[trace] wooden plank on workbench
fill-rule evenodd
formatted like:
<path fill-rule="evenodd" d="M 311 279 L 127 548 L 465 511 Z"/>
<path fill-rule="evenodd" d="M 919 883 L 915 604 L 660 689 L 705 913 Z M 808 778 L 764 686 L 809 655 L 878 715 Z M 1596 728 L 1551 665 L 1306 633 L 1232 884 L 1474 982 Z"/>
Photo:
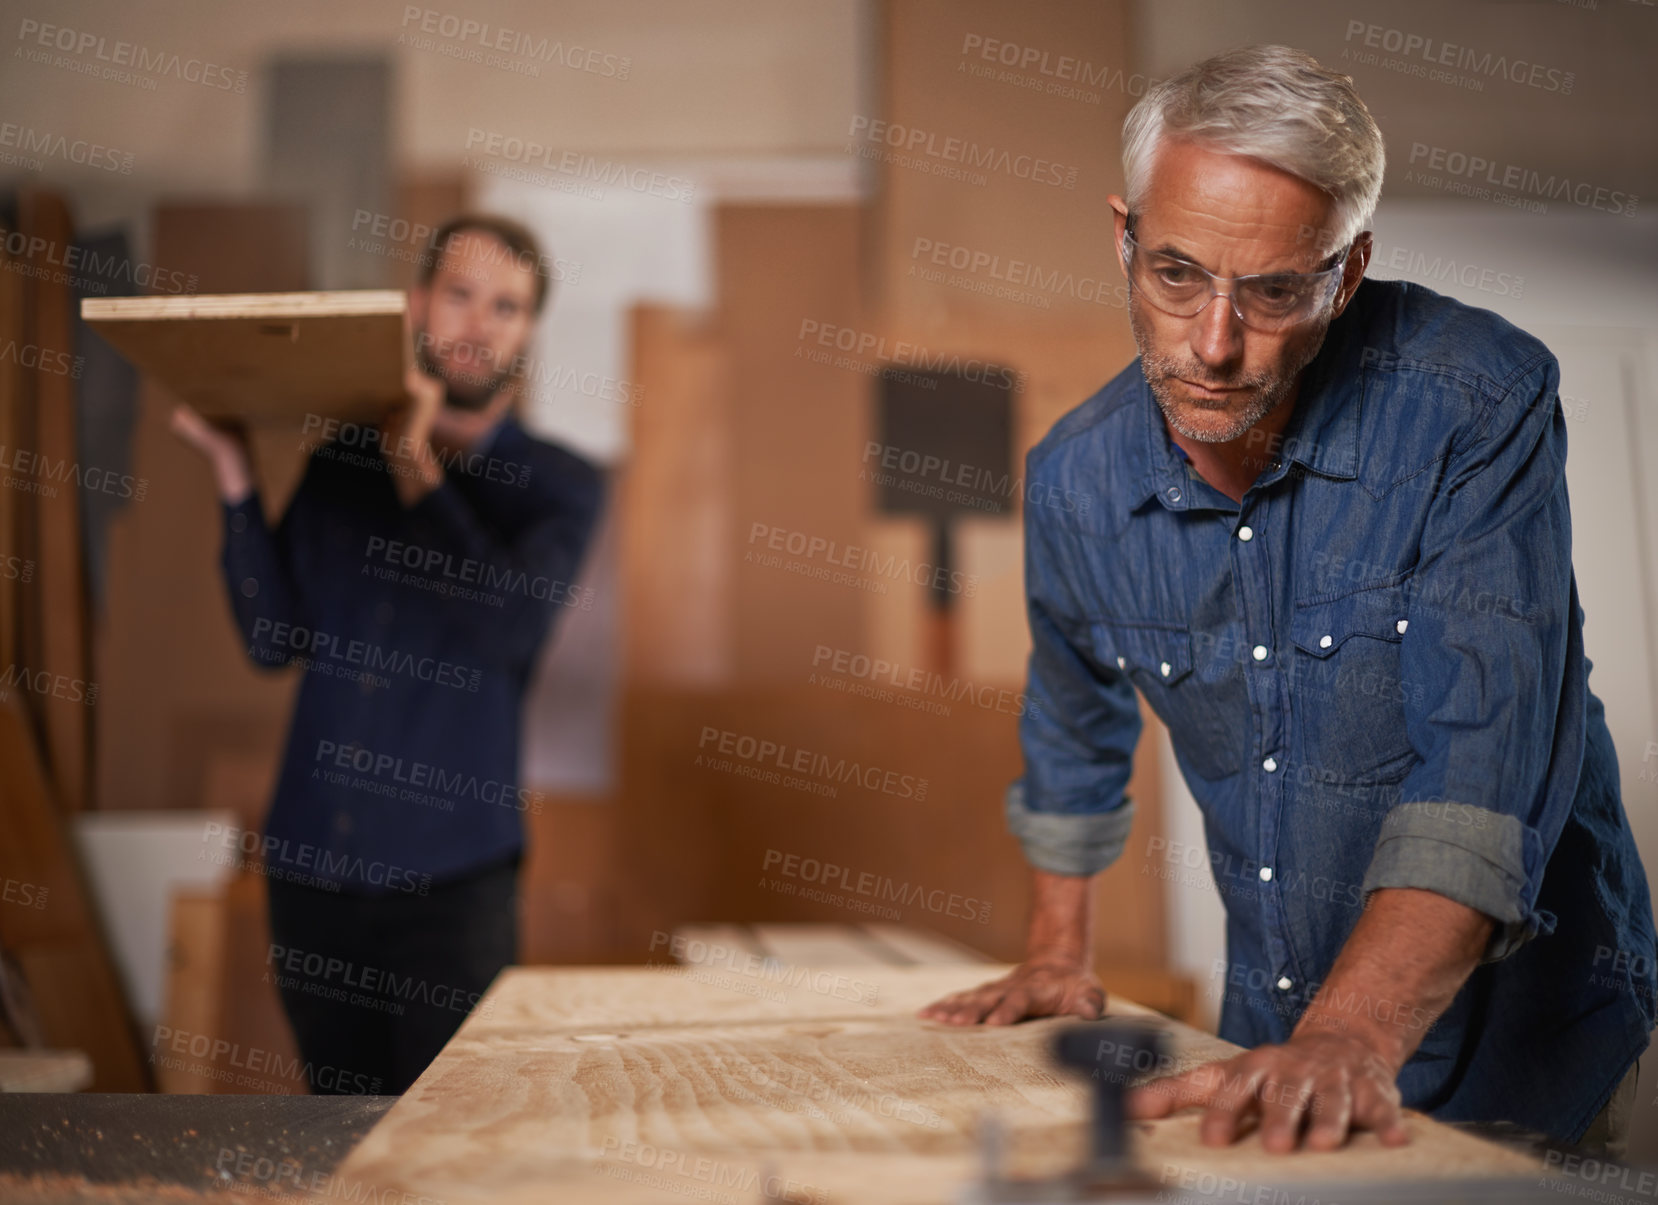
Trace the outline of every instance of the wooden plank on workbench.
<path fill-rule="evenodd" d="M 871 939 L 854 926 L 838 924 L 786 923 L 782 924 L 756 924 L 749 927 L 762 951 L 781 964 L 798 966 L 887 966 L 904 965 L 911 961 L 898 952 Z"/>
<path fill-rule="evenodd" d="M 991 961 L 988 957 L 966 945 L 927 931 L 895 924 L 871 923 L 861 926 L 870 937 L 901 955 L 906 962 L 930 965 L 984 964 Z"/>
<path fill-rule="evenodd" d="M 312 414 L 349 419 L 374 420 L 391 404 L 403 400 L 405 294 L 394 290 L 89 298 L 82 301 L 82 317 L 129 360 L 172 393 L 211 417 L 237 417 L 252 422 L 291 422 Z"/>
<path fill-rule="evenodd" d="M 730 951 L 747 955 L 765 956 L 767 952 L 759 943 L 747 926 L 735 924 L 698 923 L 677 926 L 672 935 L 680 944 L 672 953 L 675 960 L 685 965 L 707 960 L 696 956 L 705 950 Z"/>
<path fill-rule="evenodd" d="M 1008 1129 L 1008 1170 L 1019 1175 L 1056 1173 L 1076 1164 L 1084 1144 L 1085 1083 L 1052 1070 L 1046 1051 L 1061 1020 L 994 1028 L 957 1028 L 919 1021 L 914 1010 L 937 997 L 1006 972 L 1003 965 L 889 968 L 858 966 L 838 970 L 879 985 L 874 1004 L 845 1000 L 819 975 L 751 994 L 680 969 L 513 968 L 504 973 L 443 1052 L 340 1168 L 341 1180 L 378 1193 L 423 1195 L 448 1204 L 679 1202 L 713 1190 L 743 1201 L 771 1197 L 878 1205 L 951 1202 L 976 1173 L 975 1123 L 993 1109 Z M 1157 1170 L 1225 1167 L 1232 1178 L 1306 1182 L 1538 1174 L 1532 1161 L 1411 1113 L 1406 1117 L 1413 1144 L 1404 1158 L 1363 1134 L 1339 1152 L 1270 1156 L 1253 1136 L 1224 1151 L 1200 1147 L 1192 1113 L 1135 1126 L 1141 1157 Z M 1141 1018 L 1170 1035 L 1176 1071 L 1235 1052 L 1236 1047 L 1115 998 L 1111 1014 Z"/>

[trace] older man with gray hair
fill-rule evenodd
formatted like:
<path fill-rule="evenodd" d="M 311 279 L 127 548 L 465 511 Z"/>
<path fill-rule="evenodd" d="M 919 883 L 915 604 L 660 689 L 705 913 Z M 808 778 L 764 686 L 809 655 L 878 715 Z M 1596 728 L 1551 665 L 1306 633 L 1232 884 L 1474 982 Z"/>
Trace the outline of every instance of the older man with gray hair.
<path fill-rule="evenodd" d="M 1221 1034 L 1250 1051 L 1137 1089 L 1130 1106 L 1143 1117 L 1201 1105 L 1203 1141 L 1226 1145 L 1256 1122 L 1267 1150 L 1332 1149 L 1358 1127 L 1403 1144 L 1402 1104 L 1447 1120 L 1505 1120 L 1615 1154 L 1623 1139 L 1639 1057 L 1654 1025 L 1655 928 L 1646 879 L 1620 798 L 1616 755 L 1588 674 L 1571 552 L 1558 365 L 1544 344 L 1495 315 L 1411 284 L 1364 279 L 1385 161 L 1381 135 L 1350 81 L 1295 49 L 1242 48 L 1201 62 L 1148 91 L 1125 122 L 1126 197 L 1109 197 L 1139 359 L 1055 426 L 1027 457 L 1027 481 L 1092 492 L 1104 503 L 1083 513 L 1025 510 L 1031 707 L 1020 721 L 1026 772 L 1007 791 L 1006 816 L 1036 874 L 1027 961 L 1005 979 L 933 1003 L 921 1015 L 956 1025 L 1102 1013 L 1105 993 L 1090 969 L 1091 880 L 1123 852 L 1133 812 L 1124 792 L 1140 727 L 1135 688 L 1168 727 L 1179 767 L 1204 815 L 1210 864 L 1228 916 Z"/>

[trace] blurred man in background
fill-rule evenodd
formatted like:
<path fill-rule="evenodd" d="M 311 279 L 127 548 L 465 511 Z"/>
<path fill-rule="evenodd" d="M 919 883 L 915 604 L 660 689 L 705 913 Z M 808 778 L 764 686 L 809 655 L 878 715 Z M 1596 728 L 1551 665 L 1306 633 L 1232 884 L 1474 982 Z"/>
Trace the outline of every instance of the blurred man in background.
<path fill-rule="evenodd" d="M 377 428 L 319 422 L 332 439 L 312 452 L 303 480 L 274 532 L 266 522 L 242 433 L 210 424 L 186 405 L 173 414 L 173 430 L 209 460 L 224 509 L 224 583 L 251 657 L 261 667 L 301 665 L 304 673 L 265 830 L 271 938 L 268 960 L 315 1092 L 404 1091 L 434 1057 L 517 948 L 517 872 L 524 843 L 523 812 L 540 810 L 539 796 L 519 784 L 521 705 L 540 650 L 559 614 L 584 599 L 574 582 L 602 505 L 601 473 L 570 451 L 530 436 L 513 414 L 531 331 L 547 300 L 550 271 L 530 231 L 498 216 L 457 217 L 438 230 L 408 301 L 415 364 L 406 372 L 408 403 Z"/>

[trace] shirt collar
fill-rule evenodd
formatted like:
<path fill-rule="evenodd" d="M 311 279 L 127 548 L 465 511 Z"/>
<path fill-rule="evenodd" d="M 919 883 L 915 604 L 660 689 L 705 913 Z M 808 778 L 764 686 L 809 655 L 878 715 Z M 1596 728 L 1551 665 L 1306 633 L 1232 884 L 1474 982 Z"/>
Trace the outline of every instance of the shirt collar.
<path fill-rule="evenodd" d="M 1358 299 L 1331 325 L 1322 348 L 1303 373 L 1294 413 L 1270 456 L 1276 463 L 1259 477 L 1258 483 L 1267 484 L 1286 473 L 1290 460 L 1319 475 L 1338 480 L 1353 480 L 1357 475 L 1361 391 L 1352 352 L 1355 311 L 1359 308 Z M 1139 376 L 1136 405 L 1142 435 L 1129 440 L 1130 470 L 1124 479 L 1133 483 L 1126 498 L 1132 509 L 1155 495 L 1169 509 L 1184 509 L 1190 501 L 1187 461 L 1168 436 L 1166 424 L 1142 372 Z"/>
<path fill-rule="evenodd" d="M 484 432 L 469 450 L 471 454 L 488 455 L 510 426 L 516 425 L 513 416 L 509 410 L 494 424 Z"/>

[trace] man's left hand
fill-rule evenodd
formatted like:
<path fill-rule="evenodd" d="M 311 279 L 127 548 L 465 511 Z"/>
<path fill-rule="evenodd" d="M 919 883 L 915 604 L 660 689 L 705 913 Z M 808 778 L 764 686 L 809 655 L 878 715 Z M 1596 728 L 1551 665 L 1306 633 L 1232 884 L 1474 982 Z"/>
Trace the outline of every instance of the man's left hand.
<path fill-rule="evenodd" d="M 1299 1032 L 1282 1045 L 1264 1045 L 1232 1058 L 1200 1066 L 1184 1074 L 1155 1080 L 1132 1090 L 1127 1101 L 1130 1117 L 1159 1118 L 1191 1105 L 1205 1107 L 1199 1135 L 1206 1146 L 1226 1146 L 1246 1133 L 1251 1122 L 1258 1122 L 1264 1148 L 1277 1154 L 1294 1151 L 1304 1138 L 1309 1150 L 1331 1150 L 1343 1145 L 1350 1130 L 1364 1129 L 1376 1132 L 1386 1146 L 1400 1146 L 1410 1141 L 1401 1119 L 1401 1096 L 1396 1084 L 1398 1069 L 1362 1039 L 1349 1033 Z"/>

